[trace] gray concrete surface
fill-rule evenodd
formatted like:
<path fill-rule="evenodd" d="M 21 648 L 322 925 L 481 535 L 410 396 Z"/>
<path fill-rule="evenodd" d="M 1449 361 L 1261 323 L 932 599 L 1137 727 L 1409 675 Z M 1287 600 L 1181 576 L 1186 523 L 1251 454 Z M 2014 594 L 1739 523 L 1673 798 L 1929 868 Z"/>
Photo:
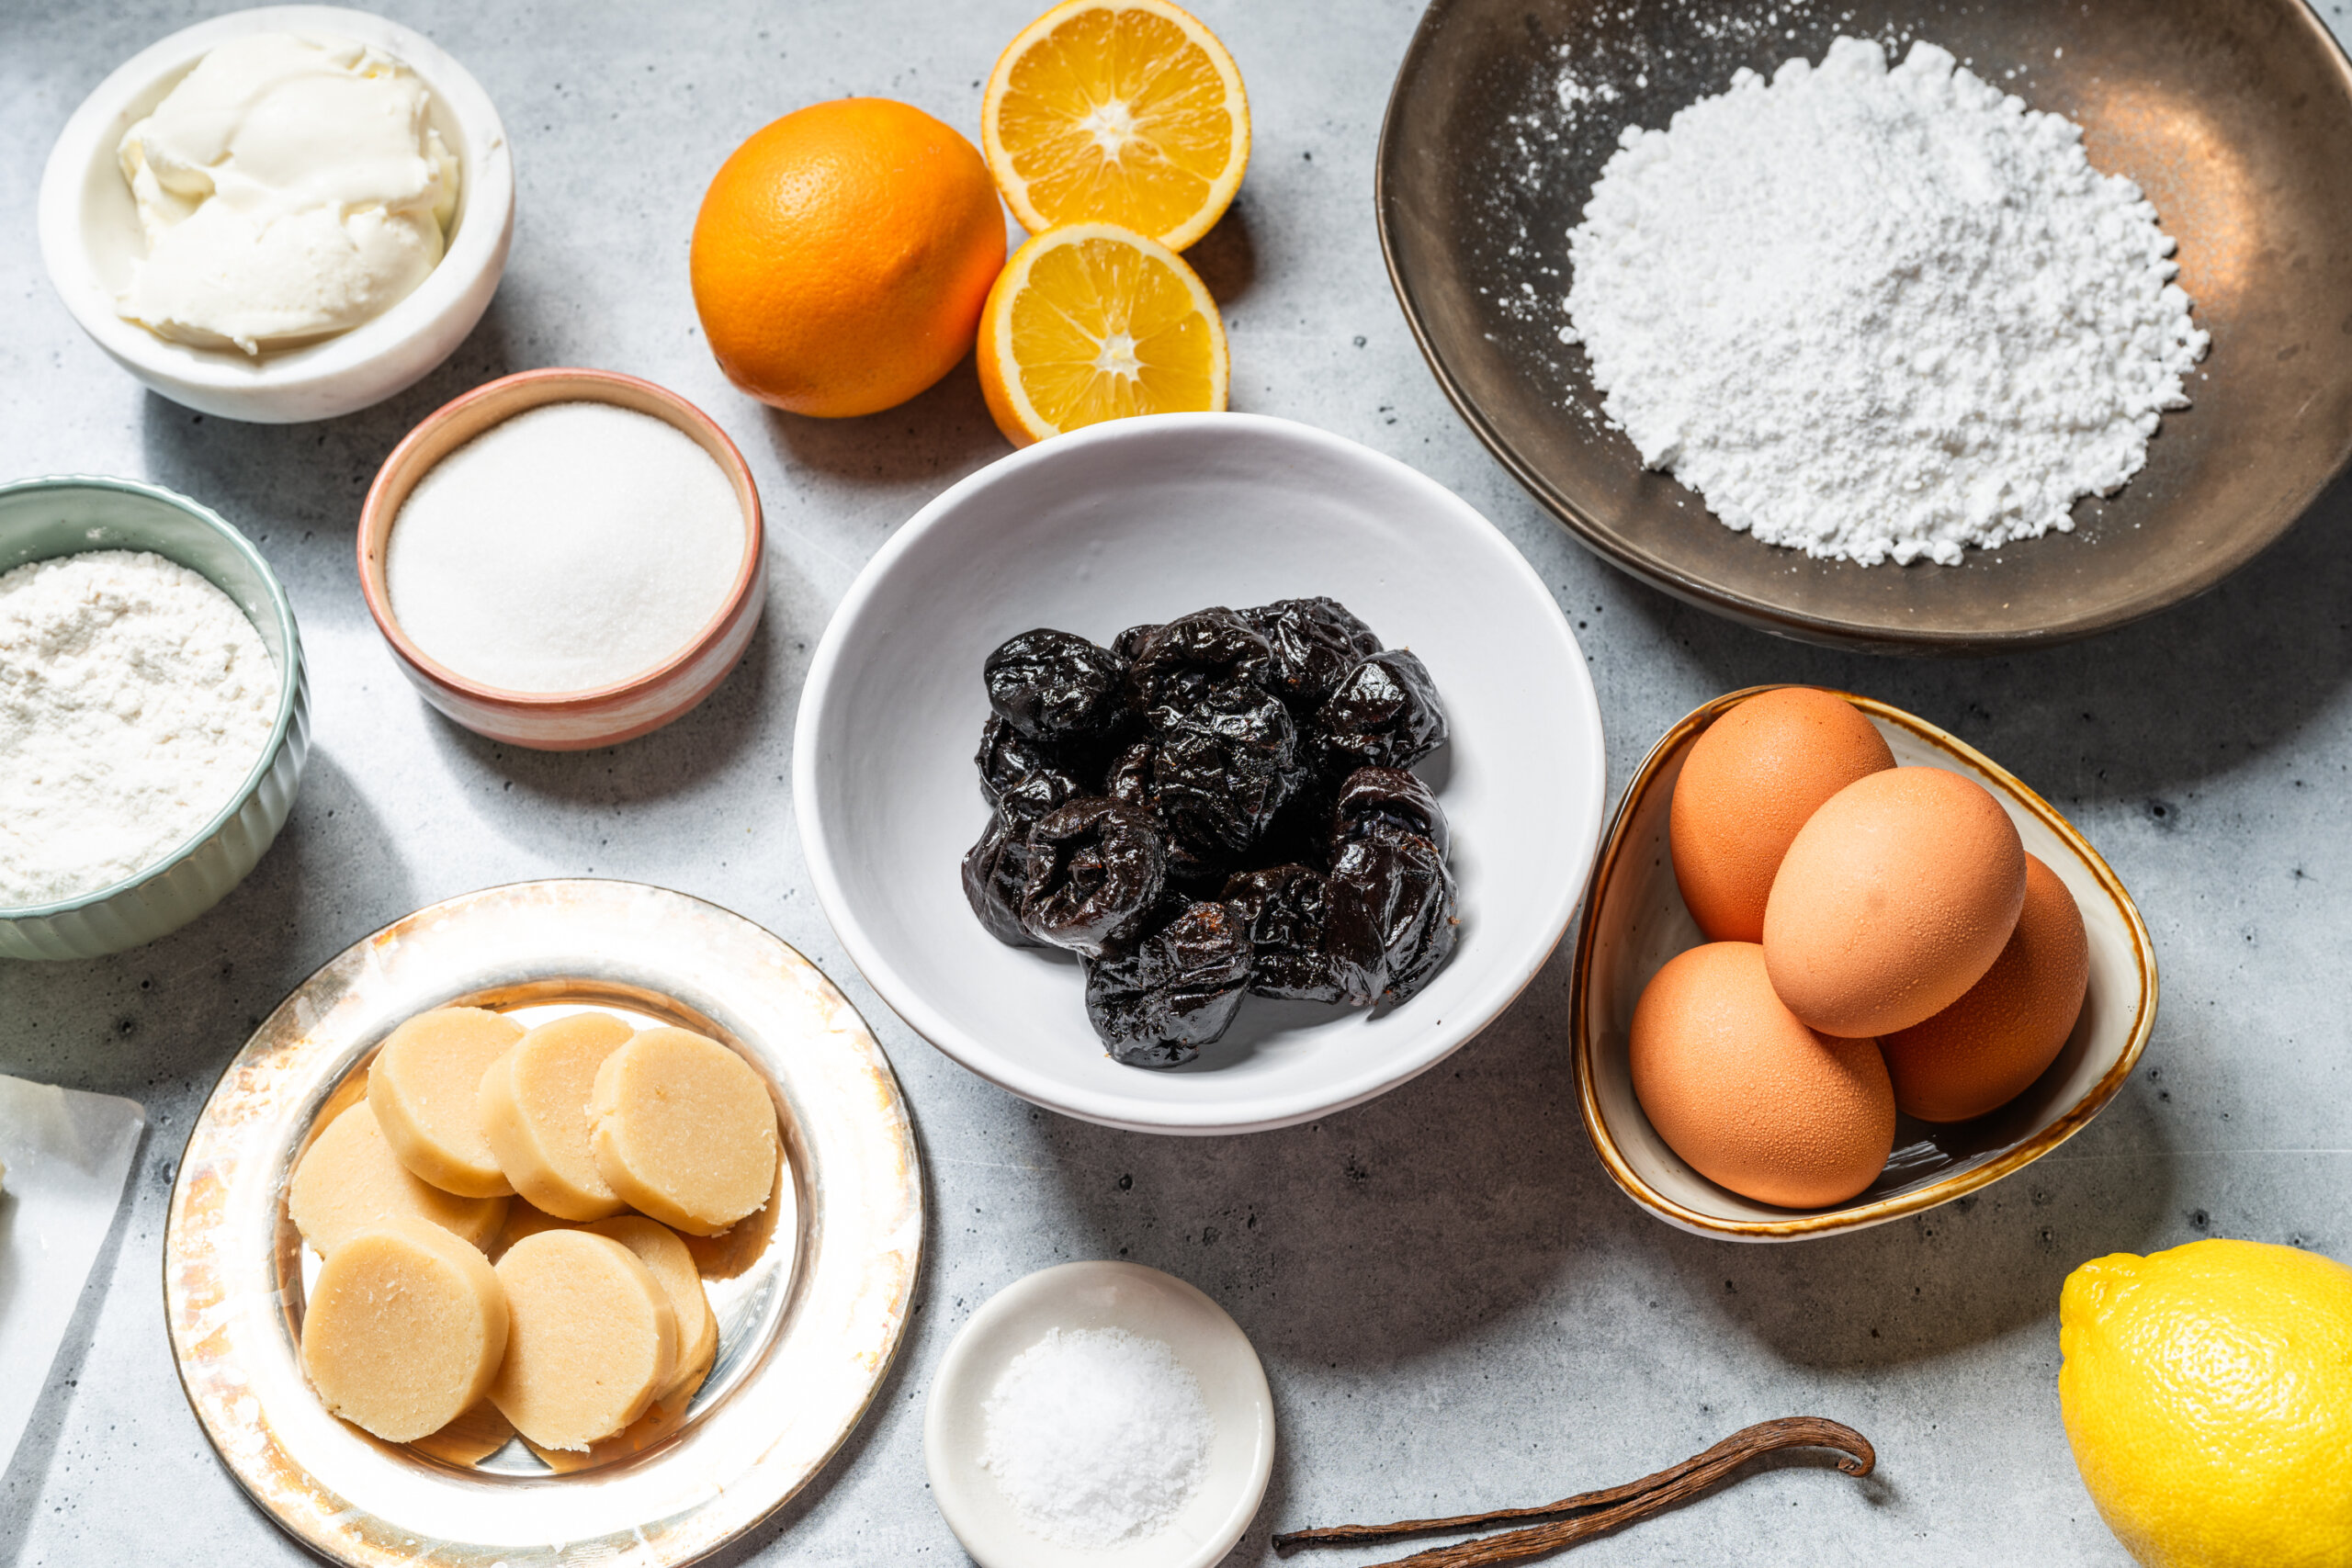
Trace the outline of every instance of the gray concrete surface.
<path fill-rule="evenodd" d="M 2270 555 L 2203 600 L 2114 637 L 2029 659 L 1928 666 L 1832 655 L 1741 631 L 1633 584 L 1570 544 L 1459 424 L 1414 350 L 1383 275 L 1368 203 L 1378 120 L 1416 6 L 1202 0 L 1249 77 L 1258 142 L 1240 206 L 1196 254 L 1230 312 L 1237 406 L 1308 420 L 1411 461 L 1485 510 L 1553 582 L 1593 661 L 1617 783 L 1667 723 L 1717 691 L 1766 680 L 1826 681 L 1913 707 L 1998 757 L 2072 814 L 2138 895 L 2161 952 L 2165 1008 L 2144 1068 L 2098 1123 L 2049 1160 L 1968 1202 L 1838 1242 L 1749 1249 L 1682 1236 L 1639 1213 L 1605 1179 L 1572 1108 L 1565 950 L 1507 1017 L 1443 1068 L 1368 1107 L 1280 1134 L 1190 1143 L 1113 1133 L 1038 1111 L 962 1073 L 882 1009 L 845 959 L 808 891 L 786 781 L 797 697 L 813 640 L 862 560 L 945 482 L 1003 454 L 967 366 L 901 411 L 842 424 L 771 415 L 728 388 L 700 344 L 685 281 L 685 239 L 707 175 L 759 123 L 820 96 L 888 93 L 972 129 L 980 80 L 1037 0 L 605 6 L 396 0 L 384 7 L 465 60 L 502 107 L 516 142 L 522 212 L 513 266 L 485 321 L 448 364 L 386 406 L 320 427 L 263 428 L 200 419 L 142 392 L 80 336 L 41 275 L 31 212 L 53 130 L 105 71 L 209 6 L 0 2 L 0 476 L 73 470 L 146 476 L 211 502 L 253 536 L 291 588 L 312 662 L 318 745 L 293 822 L 254 877 L 200 923 L 149 948 L 95 964 L 0 967 L 0 1070 L 141 1098 L 154 1119 L 130 1197 L 21 1453 L 0 1483 L 0 1565 L 300 1561 L 219 1469 L 175 1386 L 156 1288 L 164 1201 L 189 1120 L 248 1028 L 317 964 L 365 932 L 424 903 L 505 880 L 589 873 L 665 883 L 743 912 L 807 951 L 865 1009 L 900 1075 L 928 1152 L 931 1246 L 911 1334 L 872 1415 L 821 1478 L 719 1562 L 955 1562 L 961 1556 L 925 1492 L 919 1413 L 943 1345 L 978 1302 L 1026 1271 L 1062 1259 L 1124 1255 L 1178 1273 L 1223 1302 L 1258 1342 L 1279 1401 L 1282 1449 L 1266 1506 L 1232 1562 L 1270 1562 L 1272 1529 L 1534 1501 L 1645 1473 L 1755 1418 L 1810 1411 L 1852 1421 L 1878 1442 L 1883 1468 L 1865 1484 L 1810 1463 L 1780 1468 L 1576 1554 L 1578 1563 L 2122 1564 L 2070 1464 L 2055 1404 L 2057 1288 L 2081 1260 L 2214 1235 L 2282 1240 L 2352 1258 L 2345 983 L 2352 752 L 2352 496 L 2339 492 Z M 699 712 L 650 739 L 590 755 L 517 754 L 440 722 L 398 677 L 358 599 L 350 543 L 358 502 L 379 461 L 425 411 L 494 374 L 551 363 L 616 367 L 667 382 L 717 414 L 756 468 L 774 527 L 769 614 L 745 664 Z"/>

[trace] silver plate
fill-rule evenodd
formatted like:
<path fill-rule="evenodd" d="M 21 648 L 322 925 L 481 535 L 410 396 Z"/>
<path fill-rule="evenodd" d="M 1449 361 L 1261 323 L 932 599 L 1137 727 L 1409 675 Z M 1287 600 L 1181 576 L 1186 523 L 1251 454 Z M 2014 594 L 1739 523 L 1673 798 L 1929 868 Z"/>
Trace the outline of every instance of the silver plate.
<path fill-rule="evenodd" d="M 291 994 L 232 1060 L 192 1130 L 173 1191 L 164 1253 L 166 1318 L 183 1387 L 207 1435 L 235 1478 L 273 1519 L 310 1549 L 345 1564 L 546 1565 L 567 1560 L 647 1568 L 694 1562 L 758 1523 L 818 1472 L 862 1416 L 900 1342 L 919 1265 L 923 1226 L 918 1152 L 893 1074 L 864 1021 L 815 966 L 767 931 L 716 907 L 660 887 L 570 879 L 497 887 L 424 908 L 345 951 Z M 786 1164 L 769 1210 L 713 1244 L 695 1243 L 722 1337 L 711 1374 L 684 1407 L 658 1411 L 589 1455 L 542 1458 L 490 1416 L 417 1445 L 387 1445 L 328 1415 L 302 1376 L 297 1353 L 311 1256 L 285 1216 L 284 1182 L 317 1126 L 364 1090 L 365 1068 L 380 1039 L 409 1015 L 446 1004 L 482 1005 L 531 1020 L 586 1005 L 691 1028 L 729 1043 L 763 1074 L 779 1106 Z"/>

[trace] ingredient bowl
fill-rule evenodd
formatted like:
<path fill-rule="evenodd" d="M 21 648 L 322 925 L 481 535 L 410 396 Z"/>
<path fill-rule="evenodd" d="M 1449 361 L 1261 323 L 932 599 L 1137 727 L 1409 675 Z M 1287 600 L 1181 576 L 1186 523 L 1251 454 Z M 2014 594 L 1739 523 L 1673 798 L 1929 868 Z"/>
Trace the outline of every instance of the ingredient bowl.
<path fill-rule="evenodd" d="M 278 834 L 288 816 L 305 762 L 309 739 L 307 680 L 296 621 L 286 592 L 252 543 L 210 510 L 161 487 L 119 479 L 63 475 L 0 485 L 0 572 L 54 557 L 102 549 L 153 551 L 201 574 L 234 602 L 253 624 L 280 671 L 280 691 L 270 738 L 239 788 L 204 827 L 162 861 L 126 880 L 62 902 L 0 910 L 0 958 L 68 959 L 97 956 L 152 942 L 206 912 L 250 872 Z"/>
<path fill-rule="evenodd" d="M 334 6 L 288 5 L 227 13 L 175 33 L 142 51 L 108 75 L 70 117 L 54 145 L 40 184 L 38 221 L 43 259 L 52 283 L 74 320 L 107 354 L 149 389 L 176 402 L 220 417 L 268 424 L 324 420 L 369 407 L 414 383 L 449 355 L 481 317 L 503 275 L 514 230 L 514 187 L 511 152 L 501 119 L 485 92 L 464 68 L 424 36 L 379 16 Z M 431 122 L 461 164 L 458 205 L 445 254 L 416 289 L 371 321 L 317 343 L 260 355 L 170 342 L 117 313 L 116 301 L 145 244 L 131 196 L 116 160 L 120 141 L 209 51 L 229 39 L 270 32 L 341 35 L 377 47 L 410 66 L 432 95 Z"/>
<path fill-rule="evenodd" d="M 1169 1133 L 1223 1134 L 1295 1124 L 1374 1097 L 1436 1064 L 1500 1014 L 1557 945 L 1583 887 L 1605 800 L 1601 723 L 1583 656 L 1550 593 L 1510 542 L 1462 500 L 1397 461 L 1307 426 L 1250 414 L 1173 414 L 1109 422 L 1039 444 L 974 474 L 920 512 L 873 558 L 836 613 L 815 654 L 797 722 L 795 801 L 814 885 L 846 949 L 880 996 L 924 1037 L 973 1072 L 1037 1104 L 1106 1124 Z M 1158 1073 L 1113 1062 L 1088 1022 L 1077 961 L 1058 952 L 1006 947 L 983 929 L 964 897 L 959 863 L 989 818 L 972 759 L 988 713 L 982 660 L 1009 636 L 1044 626 L 1107 642 L 1124 628 L 1214 605 L 1239 607 L 1309 594 L 1336 597 L 1389 642 L 1422 659 L 1451 715 L 1451 743 L 1419 766 L 1451 822 L 1462 928 L 1455 953 L 1418 997 L 1368 1015 L 1251 998 L 1227 1035 L 1185 1066 Z"/>
<path fill-rule="evenodd" d="M 1763 686 L 1718 697 L 1680 720 L 1652 750 L 1629 784 L 1600 852 L 1575 954 L 1572 1034 L 1579 1097 L 1588 1130 L 1611 1176 L 1635 1201 L 1667 1223 L 1695 1233 L 1748 1241 L 1794 1241 L 1873 1225 L 1966 1195 L 2022 1168 L 2082 1130 L 2123 1086 L 2144 1048 L 2157 1011 L 2157 974 L 2149 933 L 2120 879 L 2075 829 L 2030 789 L 1976 750 L 1928 722 L 1872 699 L 1839 694 L 1866 715 L 1890 745 L 1897 765 L 1945 768 L 1985 787 L 2015 823 L 2026 849 L 2059 875 L 2080 910 L 2090 946 L 2088 988 L 2075 1029 L 2054 1062 L 2018 1099 L 1972 1122 L 1936 1125 L 1899 1117 L 1892 1156 L 1877 1181 L 1847 1203 L 1816 1212 L 1781 1209 L 1739 1196 L 1702 1178 L 1664 1143 L 1634 1097 L 1628 1054 L 1633 1012 L 1645 985 L 1668 959 L 1704 942 L 1679 891 L 1668 851 L 1669 810 L 1675 785 L 1692 745 L 1709 724 Z"/>
<path fill-rule="evenodd" d="M 984 1568 L 1206 1568 L 1222 1561 L 1254 1518 L 1269 1482 L 1275 1446 L 1274 1410 L 1262 1366 L 1246 1334 L 1216 1302 L 1185 1281 L 1139 1264 L 1105 1260 L 1065 1263 L 1026 1276 L 986 1302 L 957 1332 L 934 1373 L 924 1413 L 924 1456 L 933 1498 L 961 1545 Z M 1215 1434 L 1200 1489 L 1160 1532 L 1109 1547 L 1080 1550 L 1046 1540 L 1025 1527 L 994 1476 L 980 1464 L 987 1433 L 985 1404 L 1012 1360 L 1054 1331 L 1115 1329 L 1164 1344 L 1198 1382 Z"/>
<path fill-rule="evenodd" d="M 1433 0 L 1399 68 L 1377 154 L 1375 203 L 1385 254 L 1402 309 L 1441 385 L 1477 436 L 1586 547 L 1659 589 L 1734 620 L 1802 639 L 1891 652 L 1968 654 L 2040 646 L 2110 629 L 2202 592 L 2278 538 L 2352 459 L 2352 357 L 2340 333 L 2352 278 L 2352 66 L 2304 0 L 2109 0 L 2078 6 L 2039 0 L 1862 0 L 1851 6 L 1766 6 L 1734 0 L 1646 6 L 1600 0 Z M 1940 43 L 1996 86 L 2080 123 L 2092 165 L 2137 181 L 2178 243 L 2179 280 L 2213 342 L 2186 389 L 2194 406 L 2165 414 L 2143 469 L 2112 498 L 2077 503 L 2075 530 L 1970 554 L 1961 567 L 1862 567 L 1768 546 L 1715 522 L 1693 491 L 1643 467 L 1633 443 L 1604 421 L 1584 350 L 1563 344 L 1568 239 L 1624 126 L 1661 128 L 1695 98 L 1723 93 L 1741 66 L 1770 74 L 1796 55 L 1818 62 L 1838 35 Z"/>
<path fill-rule="evenodd" d="M 733 443 L 706 413 L 673 392 L 633 377 L 601 370 L 552 368 L 518 373 L 478 387 L 426 416 L 385 460 L 364 502 L 356 537 L 359 580 L 370 613 L 405 675 L 430 705 L 455 722 L 490 739 L 537 750 L 582 750 L 621 742 L 658 728 L 691 710 L 726 677 L 747 649 L 766 602 L 763 513 L 754 480 Z M 743 511 L 744 540 L 741 560 L 725 604 L 687 645 L 663 662 L 617 683 L 581 692 L 543 693 L 509 691 L 468 679 L 427 655 L 400 628 L 384 579 L 387 547 L 402 504 L 425 473 L 452 451 L 518 412 L 546 404 L 584 400 L 608 403 L 662 419 L 687 435 L 723 469 Z"/>

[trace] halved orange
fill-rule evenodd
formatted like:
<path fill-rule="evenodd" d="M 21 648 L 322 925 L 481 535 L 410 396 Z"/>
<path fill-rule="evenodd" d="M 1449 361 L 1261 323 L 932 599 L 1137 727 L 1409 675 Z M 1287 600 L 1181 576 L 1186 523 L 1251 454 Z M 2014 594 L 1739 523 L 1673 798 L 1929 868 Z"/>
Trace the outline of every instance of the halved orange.
<path fill-rule="evenodd" d="M 1168 0 L 1065 0 L 1024 28 L 999 57 L 987 85 L 982 114 L 983 152 L 1001 194 L 1020 222 L 1034 233 L 1065 222 L 1108 221 L 1136 231 L 1180 251 L 1203 236 L 1230 205 L 1247 166 L 1250 140 L 1249 112 L 1240 75 L 1228 52 L 1206 26 Z"/>
<path fill-rule="evenodd" d="M 1052 228 L 1025 242 L 1001 273 L 982 311 L 977 359 L 984 397 L 999 427 L 1017 446 L 1107 419 L 1168 412 L 1221 412 L 1226 408 L 1229 376 L 1227 344 L 1216 304 L 1193 269 L 1170 249 L 1147 236 L 1111 223 L 1089 222 Z"/>

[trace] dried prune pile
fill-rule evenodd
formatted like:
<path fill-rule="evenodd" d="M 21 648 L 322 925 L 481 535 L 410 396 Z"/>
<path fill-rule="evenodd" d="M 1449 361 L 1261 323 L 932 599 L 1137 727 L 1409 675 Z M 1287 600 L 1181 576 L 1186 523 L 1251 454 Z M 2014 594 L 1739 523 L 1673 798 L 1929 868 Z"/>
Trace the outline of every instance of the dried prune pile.
<path fill-rule="evenodd" d="M 992 816 L 963 863 L 964 890 L 982 925 L 1008 945 L 1064 947 L 1081 957 L 1088 1016 L 1114 1058 L 1147 1068 L 1180 1066 L 1226 1032 L 1247 994 L 1365 1007 L 1410 999 L 1452 953 L 1459 924 L 1447 823 L 1434 793 L 1408 769 L 1447 741 L 1447 718 L 1428 670 L 1412 652 L 1385 649 L 1372 630 L 1334 599 L 1293 599 L 1238 612 L 1219 606 L 1120 633 L 1107 648 L 1066 632 L 1040 627 L 1009 639 L 986 660 L 983 674 L 991 711 L 975 760 Z"/>

